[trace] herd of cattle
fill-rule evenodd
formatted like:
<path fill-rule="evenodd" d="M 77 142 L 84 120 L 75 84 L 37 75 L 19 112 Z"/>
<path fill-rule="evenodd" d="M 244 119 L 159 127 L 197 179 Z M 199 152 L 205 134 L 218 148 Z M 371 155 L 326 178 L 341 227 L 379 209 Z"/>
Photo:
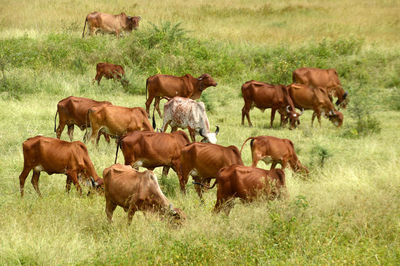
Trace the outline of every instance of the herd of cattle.
<path fill-rule="evenodd" d="M 204 188 L 210 189 L 217 185 L 217 199 L 214 210 L 218 212 L 224 210 L 228 215 L 235 197 L 249 202 L 262 193 L 270 200 L 285 194 L 285 174 L 283 170 L 288 164 L 293 171 L 308 174 L 308 169 L 300 163 L 291 141 L 270 136 L 249 137 L 244 142 L 240 150 L 234 145 L 226 147 L 217 144 L 218 125 L 215 132 L 211 132 L 204 103 L 196 101 L 207 87 L 218 85 L 210 75 L 204 74 L 197 78 L 187 74 L 181 77 L 157 74 L 148 78 L 146 82 L 146 110 L 141 107 L 129 108 L 115 105 L 106 101 L 101 102 L 86 98 L 70 96 L 58 102 L 54 129 L 57 138 L 38 136 L 26 140 L 23 144 L 24 166 L 19 178 L 21 198 L 24 194 L 24 185 L 29 172 L 33 170 L 32 185 L 40 197 L 41 195 L 38 184 L 40 172 L 63 174 L 67 175 L 66 190 L 69 191 L 73 182 L 78 192 L 83 193 L 78 179 L 90 180 L 94 189 L 105 192 L 107 218 L 111 221 L 116 206 L 121 206 L 127 212 L 129 223 L 136 211 L 152 211 L 171 216 L 179 222 L 186 217 L 181 209 L 174 207 L 161 190 L 156 177 L 152 170 L 157 167 L 163 167 L 162 175 L 167 177 L 170 167 L 175 171 L 179 179 L 180 189 L 184 193 L 190 174 L 194 181 L 196 191 L 201 199 Z M 343 114 L 334 108 L 333 97 L 337 98 L 336 104 L 345 108 L 348 100 L 334 69 L 301 68 L 293 71 L 293 85 L 272 85 L 252 80 L 243 84 L 241 89 L 244 100 L 242 111 L 242 126 L 245 115 L 251 127 L 249 111 L 254 106 L 262 110 L 271 108 L 271 127 L 277 110 L 281 116 L 281 126 L 289 122 L 291 130 L 300 124 L 299 118 L 305 110 L 313 110 L 312 121 L 317 117 L 319 122 L 322 114 L 338 127 L 343 124 Z M 84 141 L 98 142 L 102 134 L 109 143 L 110 137 L 115 138 L 117 143 L 115 164 L 103 170 L 103 178 L 99 177 L 90 158 L 85 144 L 79 141 L 73 141 L 74 125 L 85 131 Z M 123 13 L 116 15 L 94 12 L 86 17 L 84 30 L 88 22 L 91 36 L 99 29 L 106 32 L 114 32 L 118 37 L 122 30 L 130 30 L 138 28 L 140 17 L 130 17 Z M 123 81 L 124 71 L 122 66 L 99 62 L 95 79 L 99 83 L 103 76 Z M 253 162 L 251 167 L 244 166 L 241 155 L 244 146 L 249 139 Z M 155 109 L 163 120 L 161 132 L 155 132 Z M 272 164 L 270 170 L 264 170 L 256 167 L 259 160 Z M 71 142 L 59 140 L 66 125 Z M 123 152 L 125 166 L 117 163 L 119 148 Z M 153 125 L 149 122 L 151 102 L 155 99 L 153 114 Z M 164 115 L 161 114 L 159 104 L 161 99 L 169 100 L 164 106 Z M 177 128 L 189 129 L 190 140 L 186 133 Z M 196 142 L 196 134 L 202 137 L 201 142 Z M 171 133 L 166 133 L 169 124 L 172 128 Z M 139 167 L 148 168 L 143 172 L 139 172 Z M 275 168 L 278 163 L 282 165 L 282 169 Z M 215 183 L 210 187 L 211 179 L 215 179 Z M 297 113 L 296 108 L 302 111 Z"/>

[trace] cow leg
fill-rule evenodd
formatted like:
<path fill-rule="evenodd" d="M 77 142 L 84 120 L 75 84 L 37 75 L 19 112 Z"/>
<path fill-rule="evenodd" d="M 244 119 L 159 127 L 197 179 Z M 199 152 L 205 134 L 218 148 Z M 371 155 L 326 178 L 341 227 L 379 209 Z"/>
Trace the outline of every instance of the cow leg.
<path fill-rule="evenodd" d="M 203 190 L 202 186 L 197 184 L 195 184 L 195 189 L 201 201 L 203 202 L 202 194 Z M 197 176 L 194 176 L 192 177 L 194 181 L 198 183 L 202 183 L 203 179 Z"/>
<path fill-rule="evenodd" d="M 35 190 L 39 196 L 40 197 L 42 197 L 38 186 L 39 177 L 40 175 L 40 171 L 33 170 L 33 174 L 32 177 L 31 182 Z"/>
<path fill-rule="evenodd" d="M 244 125 L 244 119 L 245 115 L 248 121 L 249 126 L 252 127 L 252 124 L 250 120 L 249 112 L 251 108 L 251 102 L 246 102 L 245 100 L 245 104 L 242 109 L 242 125 Z"/>
<path fill-rule="evenodd" d="M 72 180 L 67 176 L 66 185 L 66 192 L 69 193 L 70 192 Z"/>
<path fill-rule="evenodd" d="M 56 136 L 59 140 L 66 124 L 66 122 L 60 119 L 59 121 L 59 125 L 56 130 Z"/>
<path fill-rule="evenodd" d="M 68 125 L 68 135 L 70 139 L 70 141 L 73 141 L 73 135 L 74 129 L 74 125 L 72 124 L 73 125 Z"/>
<path fill-rule="evenodd" d="M 128 224 L 129 226 L 132 222 L 132 219 L 134 215 L 137 210 L 136 206 L 132 204 L 129 208 L 128 211 Z"/>
<path fill-rule="evenodd" d="M 72 173 L 67 173 L 67 178 L 71 179 L 80 195 L 82 195 L 82 190 L 79 183 L 77 176 L 77 173 L 75 172 L 70 172 Z"/>
<path fill-rule="evenodd" d="M 28 167 L 27 168 L 24 164 L 24 168 L 19 177 L 20 183 L 20 189 L 21 197 L 25 196 L 24 195 L 24 187 L 25 181 L 28 175 L 32 168 Z"/>
<path fill-rule="evenodd" d="M 224 210 L 225 214 L 228 215 L 229 215 L 230 211 L 232 208 L 234 204 L 234 198 L 232 197 L 226 197 L 226 195 L 219 195 L 222 193 L 218 193 L 220 191 L 217 191 L 217 201 L 215 206 L 214 209 L 214 213 L 218 213 L 222 210 Z"/>
<path fill-rule="evenodd" d="M 107 143 L 110 143 L 110 135 L 104 132 L 102 132 L 102 135 L 104 135 L 104 137 Z"/>
<path fill-rule="evenodd" d="M 273 125 L 273 122 L 275 117 L 276 109 L 272 108 L 271 111 L 271 117 L 270 126 L 272 129 Z"/>
<path fill-rule="evenodd" d="M 195 130 L 189 127 L 188 128 L 189 132 L 192 142 L 193 142 L 197 141 L 195 139 Z"/>
<path fill-rule="evenodd" d="M 163 169 L 162 173 L 162 177 L 167 177 L 169 172 L 170 167 L 168 166 L 164 166 Z"/>
<path fill-rule="evenodd" d="M 103 76 L 103 74 L 99 73 L 95 76 L 95 78 L 93 82 L 97 81 L 98 85 L 100 85 L 100 82 Z"/>
<path fill-rule="evenodd" d="M 277 164 L 276 160 L 275 162 L 274 160 L 271 165 L 270 171 L 271 169 L 275 169 L 275 168 Z"/>
<path fill-rule="evenodd" d="M 162 118 L 162 117 L 159 105 L 160 103 L 160 98 L 158 95 L 156 98 L 155 96 L 155 101 L 154 106 L 155 104 L 155 109 L 156 109 L 158 113 L 160 118 Z"/>
<path fill-rule="evenodd" d="M 258 163 L 258 162 L 262 157 L 262 155 L 255 152 L 252 152 L 252 167 L 256 167 Z"/>
<path fill-rule="evenodd" d="M 105 210 L 109 224 L 110 223 L 112 222 L 112 218 L 114 210 L 116 209 L 117 205 L 112 202 L 106 198 L 106 206 Z"/>
<path fill-rule="evenodd" d="M 150 91 L 149 94 L 148 99 L 147 99 L 145 104 L 146 106 L 146 111 L 148 115 L 149 119 L 150 117 L 150 106 L 155 96 L 151 94 L 150 95 Z"/>
<path fill-rule="evenodd" d="M 179 171 L 178 169 L 178 176 L 180 184 L 181 192 L 184 194 L 186 194 L 186 190 L 185 188 L 188 181 L 189 172 L 193 169 L 192 168 L 191 166 L 187 166 L 183 165 L 180 167 L 176 167 L 181 170 Z"/>
<path fill-rule="evenodd" d="M 104 131 L 100 130 L 97 135 L 96 138 L 96 145 L 98 146 L 99 141 L 101 136 L 103 133 L 103 132 Z"/>
<path fill-rule="evenodd" d="M 313 125 L 316 114 L 315 110 L 312 115 L 311 127 L 313 127 Z"/>

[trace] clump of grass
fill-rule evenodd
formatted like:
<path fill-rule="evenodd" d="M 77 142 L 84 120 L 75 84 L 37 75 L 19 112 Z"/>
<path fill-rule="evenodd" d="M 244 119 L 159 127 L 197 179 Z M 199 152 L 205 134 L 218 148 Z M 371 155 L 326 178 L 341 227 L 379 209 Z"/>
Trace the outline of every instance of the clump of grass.
<path fill-rule="evenodd" d="M 312 158 L 310 163 L 310 167 L 316 166 L 317 165 L 322 168 L 324 167 L 326 160 L 332 156 L 332 155 L 327 148 L 320 145 L 316 145 L 311 149 L 310 153 L 310 157 Z"/>

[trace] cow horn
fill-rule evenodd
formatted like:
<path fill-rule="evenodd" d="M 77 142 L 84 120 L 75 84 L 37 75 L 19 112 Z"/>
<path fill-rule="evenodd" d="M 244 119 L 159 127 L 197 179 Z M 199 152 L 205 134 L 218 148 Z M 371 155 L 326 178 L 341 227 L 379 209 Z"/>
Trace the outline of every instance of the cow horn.
<path fill-rule="evenodd" d="M 203 78 L 204 77 L 199 77 L 198 79 L 200 82 Z"/>
<path fill-rule="evenodd" d="M 304 112 L 304 108 L 301 108 L 301 113 L 298 115 L 302 115 Z"/>
<path fill-rule="evenodd" d="M 205 138 L 206 138 L 203 134 L 203 129 L 202 127 L 199 131 L 200 136 L 201 136 Z"/>
<path fill-rule="evenodd" d="M 331 109 L 329 112 L 329 116 L 330 114 L 331 116 L 335 114 L 334 113 Z"/>
<path fill-rule="evenodd" d="M 216 129 L 215 134 L 218 135 L 219 131 L 219 126 L 216 126 Z"/>
<path fill-rule="evenodd" d="M 346 98 L 348 94 L 348 92 L 346 91 L 343 96 L 343 99 L 347 99 Z"/>
<path fill-rule="evenodd" d="M 94 187 L 94 188 L 98 186 L 98 183 L 92 178 L 94 177 L 90 177 L 91 183 L 92 183 L 92 187 Z"/>
<path fill-rule="evenodd" d="M 172 203 L 170 203 L 169 206 L 169 211 L 170 211 L 172 215 L 176 215 L 177 214 L 173 207 Z"/>
<path fill-rule="evenodd" d="M 133 17 L 129 16 L 126 18 L 130 19 Z"/>
<path fill-rule="evenodd" d="M 289 113 L 290 113 L 290 109 L 289 111 L 290 106 L 289 104 L 286 108 L 286 112 Z"/>

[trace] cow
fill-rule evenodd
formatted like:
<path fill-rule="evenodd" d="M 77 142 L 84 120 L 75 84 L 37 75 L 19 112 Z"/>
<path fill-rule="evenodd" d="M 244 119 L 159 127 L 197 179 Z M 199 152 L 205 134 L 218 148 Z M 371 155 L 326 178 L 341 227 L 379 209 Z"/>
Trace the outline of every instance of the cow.
<path fill-rule="evenodd" d="M 299 83 L 314 88 L 322 88 L 327 89 L 329 97 L 331 101 L 333 96 L 337 98 L 336 104 L 340 107 L 346 108 L 348 101 L 347 97 L 349 92 L 345 92 L 340 82 L 337 71 L 334 69 L 324 69 L 307 67 L 303 67 L 295 70 L 292 75 L 293 83 Z"/>
<path fill-rule="evenodd" d="M 173 207 L 173 206 L 165 196 L 161 190 L 156 177 L 152 171 L 148 170 L 141 172 L 138 171 L 129 166 L 119 164 L 115 164 L 103 170 L 103 174 L 105 190 L 106 207 L 105 210 L 108 220 L 111 224 L 114 210 L 118 206 L 122 207 L 128 214 L 128 224 L 131 224 L 132 218 L 136 211 L 147 211 L 159 213 L 163 215 L 168 215 L 173 219 L 179 222 L 186 218 L 182 210 Z"/>
<path fill-rule="evenodd" d="M 203 102 L 197 102 L 191 99 L 180 97 L 174 97 L 167 102 L 164 106 L 164 115 L 163 124 L 161 129 L 164 133 L 167 129 L 168 125 L 170 125 L 172 129 L 171 132 L 175 131 L 179 128 L 183 129 L 188 128 L 191 139 L 194 143 L 196 134 L 198 134 L 203 137 L 202 142 L 209 142 L 214 144 L 218 141 L 216 137 L 219 132 L 219 128 L 217 125 L 215 133 L 210 132 L 209 120 L 206 113 L 205 106 Z M 154 113 L 153 115 L 153 126 L 155 127 Z"/>
<path fill-rule="evenodd" d="M 125 72 L 122 66 L 120 65 L 113 65 L 115 64 L 101 62 L 96 65 L 96 75 L 92 82 L 93 84 L 96 80 L 99 86 L 100 82 L 103 76 L 108 79 L 112 79 L 120 81 L 123 86 L 124 86 L 128 85 L 128 81 L 125 78 Z"/>
<path fill-rule="evenodd" d="M 136 131 L 120 138 L 117 148 L 115 163 L 117 162 L 118 148 L 120 147 L 123 153 L 125 160 L 125 165 L 129 165 L 136 168 L 143 167 L 152 170 L 157 167 L 164 166 L 163 173 L 163 177 L 168 175 L 169 166 L 173 168 L 175 172 L 178 172 L 180 166 L 179 162 L 181 153 L 181 150 L 185 145 L 191 143 L 187 135 L 184 131 L 178 131 L 171 133 L 163 133 L 144 131 Z"/>
<path fill-rule="evenodd" d="M 189 74 L 180 77 L 169 75 L 158 74 L 148 78 L 146 81 L 146 111 L 150 117 L 150 105 L 155 97 L 155 102 L 154 104 L 155 108 L 158 112 L 159 116 L 162 117 L 161 112 L 159 106 L 160 99 L 164 96 L 170 98 L 178 96 L 186 98 L 190 98 L 194 100 L 199 99 L 203 91 L 207 88 L 211 86 L 217 87 L 217 84 L 212 77 L 208 74 L 202 74 L 200 77 L 196 78 Z"/>
<path fill-rule="evenodd" d="M 244 125 L 244 119 L 246 115 L 248 122 L 249 126 L 253 126 L 250 120 L 249 111 L 255 106 L 263 111 L 268 108 L 271 108 L 271 120 L 270 125 L 272 129 L 275 114 L 277 109 L 281 116 L 280 126 L 282 126 L 286 116 L 290 119 L 290 129 L 295 128 L 297 120 L 298 120 L 302 113 L 297 113 L 294 106 L 292 101 L 288 93 L 286 86 L 282 85 L 273 85 L 252 80 L 243 84 L 241 88 L 244 101 L 244 105 L 242 109 L 242 125 Z"/>
<path fill-rule="evenodd" d="M 82 131 L 86 129 L 88 125 L 87 116 L 88 111 L 91 107 L 107 105 L 112 105 L 112 103 L 107 101 L 96 101 L 91 99 L 80 97 L 70 96 L 58 102 L 57 106 L 57 110 L 55 116 L 55 121 L 54 132 L 56 132 L 56 136 L 59 140 L 66 124 L 68 127 L 68 135 L 71 141 L 73 140 L 74 125 L 77 125 Z M 109 136 L 103 132 L 102 132 L 107 142 L 111 142 Z M 56 129 L 57 114 L 59 117 L 59 125 Z M 101 135 L 97 136 L 100 137 Z"/>
<path fill-rule="evenodd" d="M 20 189 L 21 197 L 24 197 L 24 185 L 27 177 L 32 169 L 33 173 L 31 182 L 38 195 L 41 197 L 41 193 L 38 185 L 40 172 L 43 171 L 50 175 L 55 174 L 63 174 L 67 175 L 66 190 L 69 193 L 72 181 L 81 195 L 82 191 L 78 179 L 81 175 L 92 181 L 93 187 L 101 187 L 104 181 L 98 176 L 90 159 L 86 146 L 80 141 L 69 142 L 53 138 L 41 136 L 35 136 L 23 142 L 24 167 L 19 177 L 20 183 Z"/>
<path fill-rule="evenodd" d="M 123 135 L 129 132 L 140 130 L 149 131 L 154 131 L 147 117 L 147 115 L 144 109 L 140 107 L 136 107 L 132 108 L 110 105 L 112 106 L 107 106 L 93 107 L 89 109 L 88 114 L 88 118 L 90 125 L 89 130 L 85 136 L 85 143 L 90 139 L 94 142 L 94 140 L 99 133 L 99 132 L 104 131 L 113 137 L 118 138 Z M 96 142 L 97 146 L 99 138 L 97 136 Z"/>
<path fill-rule="evenodd" d="M 128 16 L 123 12 L 117 15 L 110 14 L 98 12 L 92 12 L 86 16 L 82 36 L 84 38 L 86 23 L 88 23 L 91 36 L 98 31 L 101 31 L 107 33 L 114 33 L 119 39 L 119 36 L 122 31 L 126 31 L 130 32 L 134 29 L 136 31 L 139 26 L 139 22 L 142 18 L 139 16 Z"/>
<path fill-rule="evenodd" d="M 273 169 L 269 171 L 263 169 L 233 164 L 233 165 L 222 168 L 218 173 L 216 177 L 217 189 L 217 200 L 213 212 L 218 213 L 223 209 L 228 216 L 235 200 L 233 199 L 238 198 L 245 202 L 250 202 L 261 196 L 265 195 L 267 199 L 272 200 L 286 195 L 285 173 L 280 169 Z"/>
<path fill-rule="evenodd" d="M 270 169 L 274 169 L 279 162 L 284 170 L 288 163 L 294 172 L 302 172 L 308 174 L 309 170 L 304 166 L 302 165 L 297 156 L 295 151 L 294 146 L 292 141 L 288 139 L 283 139 L 271 136 L 259 136 L 257 137 L 250 137 L 245 140 L 241 148 L 240 153 L 242 153 L 243 148 L 247 141 L 251 140 L 250 144 L 252 156 L 252 167 L 256 167 L 259 160 L 263 160 L 265 164 L 273 163 L 272 164 Z"/>
<path fill-rule="evenodd" d="M 333 103 L 329 100 L 328 94 L 326 90 L 322 88 L 311 88 L 305 85 L 301 84 L 294 83 L 289 85 L 288 88 L 289 94 L 294 103 L 295 107 L 304 110 L 313 110 L 311 125 L 312 127 L 314 120 L 316 116 L 320 125 L 321 125 L 321 114 L 324 114 L 335 126 L 340 127 L 343 123 L 343 114 L 335 109 Z"/>
<path fill-rule="evenodd" d="M 195 182 L 196 186 L 195 187 L 198 195 L 202 200 L 202 184 L 207 183 L 209 184 L 211 179 L 215 178 L 219 170 L 224 167 L 234 164 L 243 165 L 240 153 L 237 147 L 232 145 L 227 147 L 215 144 L 207 143 L 200 143 L 196 142 L 188 145 L 181 150 L 180 167 L 179 179 L 181 191 L 185 194 L 185 187 L 188 181 L 188 176 L 191 175 Z"/>

